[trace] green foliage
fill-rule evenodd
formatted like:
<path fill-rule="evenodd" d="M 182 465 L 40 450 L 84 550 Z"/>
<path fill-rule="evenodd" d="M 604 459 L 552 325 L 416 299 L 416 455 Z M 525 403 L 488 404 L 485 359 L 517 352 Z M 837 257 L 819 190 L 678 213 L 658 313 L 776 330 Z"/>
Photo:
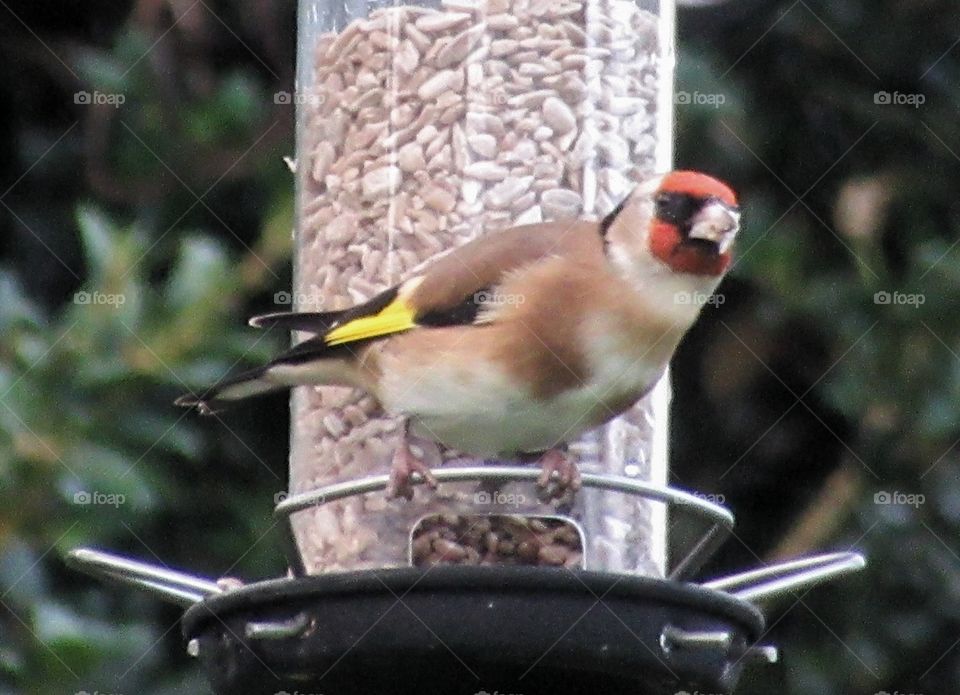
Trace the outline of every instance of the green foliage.
<path fill-rule="evenodd" d="M 164 520 L 178 516 L 207 542 L 215 528 L 204 528 L 205 510 L 190 510 L 197 504 L 184 468 L 205 469 L 210 437 L 170 404 L 173 395 L 223 375 L 237 359 L 258 360 L 277 347 L 274 340 L 261 341 L 233 318 L 243 293 L 240 265 L 219 242 L 209 236 L 183 235 L 166 277 L 151 284 L 142 256 L 150 236 L 135 226 L 119 229 L 95 208 L 82 207 L 77 218 L 88 270 L 88 280 L 68 305 L 51 317 L 32 305 L 9 273 L 0 276 L 4 298 L 0 311 L 5 344 L 0 364 L 4 394 L 0 411 L 0 461 L 4 461 L 0 511 L 4 565 L 20 556 L 24 577 L 13 586 L 33 586 L 45 576 L 48 563 L 38 564 L 45 552 L 54 558 L 77 545 L 132 549 L 133 554 L 166 562 L 159 549 L 188 540 L 162 539 Z M 127 611 L 89 611 L 53 597 L 10 594 L 6 600 L 31 612 L 21 618 L 54 655 L 33 665 L 27 654 L 11 661 L 21 663 L 26 682 L 44 672 L 69 684 L 73 670 L 82 681 L 92 668 L 133 662 L 159 637 L 150 623 L 135 619 L 130 625 L 110 628 L 111 615 L 122 620 Z M 241 490 L 223 480 L 215 485 L 224 497 L 206 503 L 224 514 L 220 522 L 249 543 L 269 528 L 269 488 Z M 276 566 L 277 558 L 267 545 L 247 563 L 261 571 Z"/>
<path fill-rule="evenodd" d="M 0 267 L 0 606 L 0 692 L 119 692 L 152 694 L 205 691 L 205 679 L 183 654 L 176 622 L 179 612 L 137 592 L 106 587 L 65 568 L 61 556 L 76 546 L 93 546 L 213 577 L 228 573 L 249 578 L 272 577 L 284 570 L 270 513 L 275 493 L 285 488 L 284 422 L 240 414 L 205 421 L 172 405 L 173 398 L 275 353 L 287 337 L 248 329 L 244 316 L 288 283 L 293 180 L 279 158 L 292 147 L 290 124 L 271 111 L 276 86 L 239 42 L 224 69 L 176 44 L 152 46 L 158 39 L 132 14 L 107 48 L 86 44 L 66 57 L 87 91 L 124 95 L 120 108 L 73 107 L 72 89 L 57 96 L 87 120 L 58 143 L 43 130 L 50 123 L 23 123 L 5 205 L 19 210 L 10 253 Z M 53 282 L 42 266 L 16 266 L 18 253 L 38 240 L 58 279 Z M 87 174 L 62 180 L 62 190 L 46 198 L 48 172 L 67 169 Z M 194 49 L 230 33 L 222 31 L 195 35 Z M 268 150 L 250 147 L 269 132 L 281 137 Z M 65 233 L 48 234 L 46 230 L 65 224 Z M 227 194 L 242 202 L 225 206 Z"/>
<path fill-rule="evenodd" d="M 956 8 L 947 3 L 871 3 L 849 0 L 835 3 L 737 3 L 684 15 L 678 89 L 728 96 L 722 107 L 678 108 L 680 162 L 727 175 L 744 195 L 746 228 L 724 307 L 707 317 L 677 362 L 711 377 L 712 391 L 695 384 L 679 389 L 673 433 L 675 470 L 683 482 L 725 495 L 739 515 L 741 547 L 726 550 L 727 569 L 757 562 L 781 543 L 810 502 L 832 500 L 806 521 L 824 532 L 802 550 L 860 548 L 870 559 L 865 575 L 784 603 L 770 637 L 784 645 L 787 660 L 777 691 L 802 693 L 951 692 L 956 689 L 960 657 L 949 649 L 959 626 L 953 604 L 960 579 L 957 440 L 960 435 L 960 296 L 960 223 L 956 214 L 959 142 L 955 125 L 960 55 L 955 49 Z M 873 496 L 883 491 L 924 496 L 923 504 L 877 504 Z M 686 444 L 687 427 L 711 422 L 709 456 L 703 455 L 703 441 Z M 774 669 L 752 678 L 746 693 L 770 693 Z M 884 94 L 922 95 L 921 105 L 884 103 Z M 740 364 L 718 349 L 733 340 Z"/>

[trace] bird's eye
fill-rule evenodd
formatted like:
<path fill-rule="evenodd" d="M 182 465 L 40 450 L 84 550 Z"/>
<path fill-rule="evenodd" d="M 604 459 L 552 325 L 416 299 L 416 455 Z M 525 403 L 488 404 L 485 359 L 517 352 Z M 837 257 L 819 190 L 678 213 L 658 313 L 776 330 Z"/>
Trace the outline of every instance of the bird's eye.
<path fill-rule="evenodd" d="M 663 221 L 680 226 L 684 225 L 696 212 L 699 206 L 698 201 L 691 196 L 673 192 L 664 192 L 657 195 L 655 200 L 656 210 L 656 216 Z"/>

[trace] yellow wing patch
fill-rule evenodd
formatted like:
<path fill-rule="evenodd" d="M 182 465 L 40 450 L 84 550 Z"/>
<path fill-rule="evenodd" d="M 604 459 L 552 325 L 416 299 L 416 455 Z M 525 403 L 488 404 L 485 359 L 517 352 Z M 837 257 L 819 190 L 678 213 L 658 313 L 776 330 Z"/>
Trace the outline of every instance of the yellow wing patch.
<path fill-rule="evenodd" d="M 325 335 L 324 340 L 327 345 L 334 346 L 366 339 L 383 336 L 407 330 L 416 326 L 414 309 L 400 296 L 392 302 L 375 315 L 357 318 L 333 329 Z"/>

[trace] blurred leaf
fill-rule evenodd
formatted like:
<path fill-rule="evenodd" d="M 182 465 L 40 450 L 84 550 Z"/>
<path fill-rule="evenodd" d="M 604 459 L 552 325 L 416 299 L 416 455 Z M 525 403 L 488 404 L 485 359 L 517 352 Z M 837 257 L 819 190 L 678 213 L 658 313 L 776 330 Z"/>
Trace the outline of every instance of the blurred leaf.
<path fill-rule="evenodd" d="M 196 237 L 188 237 L 182 241 L 177 260 L 166 286 L 165 297 L 168 311 L 178 314 L 203 303 L 219 305 L 235 288 L 236 281 L 230 278 L 230 268 L 224 249 L 210 238 Z"/>

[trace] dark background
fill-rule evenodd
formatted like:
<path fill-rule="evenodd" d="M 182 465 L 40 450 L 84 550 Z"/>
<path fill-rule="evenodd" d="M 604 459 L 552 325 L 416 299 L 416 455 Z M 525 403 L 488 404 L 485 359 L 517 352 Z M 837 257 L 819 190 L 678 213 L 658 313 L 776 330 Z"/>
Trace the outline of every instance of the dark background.
<path fill-rule="evenodd" d="M 284 570 L 270 511 L 286 480 L 287 414 L 285 398 L 267 398 L 208 422 L 170 407 L 174 395 L 278 350 L 282 338 L 246 329 L 246 315 L 273 308 L 273 293 L 289 288 L 292 179 L 280 158 L 293 150 L 293 108 L 274 104 L 273 93 L 293 88 L 295 6 L 289 1 L 0 2 L 0 692 L 205 693 L 204 681 L 180 642 L 176 610 L 133 591 L 108 589 L 65 568 L 61 555 L 75 545 L 96 545 L 211 576 L 268 577 Z M 677 165 L 714 172 L 741 192 L 745 224 L 735 268 L 674 360 L 673 482 L 724 499 L 739 517 L 736 535 L 705 574 L 730 571 L 822 549 L 861 549 L 871 562 L 864 574 L 791 597 L 771 613 L 769 638 L 784 647 L 783 664 L 749 672 L 742 693 L 960 693 L 960 463 L 957 456 L 960 370 L 960 198 L 960 11 L 949 1 L 808 0 L 732 2 L 681 11 L 678 92 L 692 97 L 677 106 Z M 123 106 L 75 104 L 80 90 L 125 96 Z M 78 504 L 83 492 L 123 495 L 123 504 Z M 880 504 L 881 492 L 911 494 L 916 504 Z M 914 103 L 880 103 L 882 91 Z M 100 303 L 122 294 L 123 305 Z"/>

